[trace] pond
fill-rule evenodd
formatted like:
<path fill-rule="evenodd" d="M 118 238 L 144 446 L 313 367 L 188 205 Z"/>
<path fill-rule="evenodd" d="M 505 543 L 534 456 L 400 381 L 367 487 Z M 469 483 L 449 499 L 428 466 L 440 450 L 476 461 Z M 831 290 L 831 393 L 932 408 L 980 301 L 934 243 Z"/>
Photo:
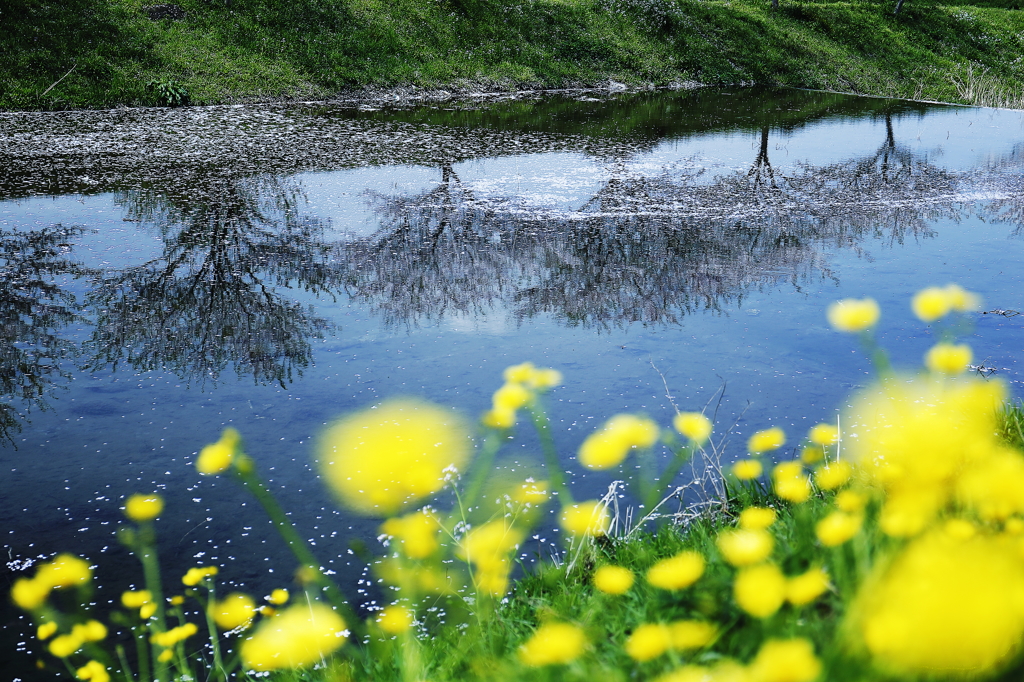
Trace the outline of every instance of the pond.
<path fill-rule="evenodd" d="M 617 411 L 644 412 L 666 426 L 677 408 L 712 413 L 725 462 L 739 457 L 750 432 L 771 425 L 784 427 L 793 445 L 818 421 L 834 421 L 849 391 L 871 379 L 871 369 L 855 339 L 829 330 L 823 309 L 836 298 L 873 295 L 883 307 L 879 336 L 898 366 L 916 367 L 935 336 L 909 313 L 909 297 L 923 286 L 956 282 L 984 296 L 972 334 L 978 372 L 1004 377 L 1019 394 L 1024 328 L 1024 113 L 790 90 L 742 89 L 623 93 L 579 92 L 517 95 L 429 104 L 309 104 L 0 115 L 0 318 L 4 335 L 0 369 L 0 513 L 8 584 L 35 558 L 66 550 L 89 556 L 107 585 L 96 597 L 108 601 L 139 574 L 113 535 L 127 494 L 160 491 L 168 503 L 159 525 L 162 557 L 173 574 L 196 564 L 221 564 L 224 582 L 255 591 L 290 585 L 294 565 L 264 517 L 231 481 L 200 477 L 192 466 L 197 450 L 235 426 L 293 520 L 346 587 L 366 588 L 350 540 L 373 544 L 378 523 L 338 512 L 311 468 L 311 442 L 332 417 L 390 396 L 415 394 L 478 417 L 486 408 L 506 366 L 527 360 L 562 371 L 565 382 L 548 396 L 557 442 L 581 497 L 603 493 L 613 476 L 581 473 L 570 461 L 582 439 Z M 1 668 L 26 671 L 24 623 L 4 599 Z M 503 451 L 501 466 L 519 476 L 542 475 L 536 442 L 526 431 Z"/>

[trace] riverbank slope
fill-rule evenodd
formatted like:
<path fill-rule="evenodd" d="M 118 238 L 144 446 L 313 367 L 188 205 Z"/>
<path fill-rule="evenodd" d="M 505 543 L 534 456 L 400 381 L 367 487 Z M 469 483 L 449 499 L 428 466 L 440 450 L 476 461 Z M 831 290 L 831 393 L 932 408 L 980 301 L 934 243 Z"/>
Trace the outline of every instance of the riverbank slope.
<path fill-rule="evenodd" d="M 1020 106 L 1024 96 L 1024 20 L 1013 0 L 979 0 L 974 4 L 907 0 L 898 18 L 893 16 L 894 3 L 874 1 L 835 2 L 782 0 L 777 10 L 766 0 L 391 0 L 178 0 L 177 4 L 154 6 L 139 0 L 9 0 L 0 7 L 0 109 L 56 109 L 187 103 L 197 104 L 331 98 L 343 93 L 406 92 L 437 89 L 472 91 L 607 85 L 612 82 L 638 87 L 693 83 L 724 85 L 753 83 L 997 106 Z"/>

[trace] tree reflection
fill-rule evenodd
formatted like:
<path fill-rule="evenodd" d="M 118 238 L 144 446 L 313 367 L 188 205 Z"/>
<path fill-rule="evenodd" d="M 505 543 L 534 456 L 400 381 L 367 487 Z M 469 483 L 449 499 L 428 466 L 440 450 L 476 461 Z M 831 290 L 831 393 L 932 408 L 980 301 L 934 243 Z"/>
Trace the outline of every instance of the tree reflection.
<path fill-rule="evenodd" d="M 321 338 L 331 325 L 313 313 L 311 308 L 281 295 L 277 289 L 298 287 L 320 295 L 339 283 L 327 260 L 329 249 L 322 241 L 323 221 L 301 217 L 298 208 L 303 196 L 297 186 L 273 179 L 242 180 L 220 177 L 184 180 L 177 186 L 132 191 L 119 196 L 128 219 L 156 227 L 164 240 L 163 257 L 99 277 L 87 300 L 97 310 L 96 329 L 89 344 L 93 367 L 127 362 L 136 370 L 168 369 L 185 379 L 217 379 L 230 364 L 238 376 L 252 376 L 257 383 L 286 383 L 311 362 L 310 338 Z"/>
<path fill-rule="evenodd" d="M 770 128 L 763 127 L 753 167 L 708 178 L 699 172 L 668 169 L 655 177 L 632 171 L 622 162 L 613 162 L 611 178 L 574 213 L 531 210 L 509 198 L 475 198 L 449 165 L 441 168 L 441 181 L 428 192 L 411 196 L 371 196 L 382 226 L 373 237 L 339 246 L 340 259 L 347 265 L 349 294 L 382 310 L 385 323 L 409 324 L 450 313 L 484 315 L 503 307 L 517 320 L 547 313 L 567 324 L 602 327 L 642 324 L 675 324 L 694 310 L 721 310 L 740 301 L 748 290 L 787 281 L 797 286 L 811 278 L 833 278 L 823 251 L 828 246 L 856 248 L 863 239 L 883 237 L 895 242 L 932 235 L 929 222 L 940 217 L 958 220 L 966 209 L 957 193 L 965 178 L 929 163 L 895 142 L 891 118 L 886 116 L 885 140 L 875 153 L 822 167 L 803 163 L 784 176 L 773 169 L 768 156 Z"/>
<path fill-rule="evenodd" d="M 81 320 L 80 307 L 74 295 L 61 286 L 60 278 L 81 276 L 86 270 L 69 258 L 72 240 L 83 232 L 82 228 L 57 226 L 31 231 L 0 231 L 0 381 L 0 439 L 11 440 L 11 434 L 20 429 L 18 404 L 47 409 L 46 398 L 56 380 L 67 377 L 68 373 L 61 367 L 61 360 L 75 353 L 75 344 L 60 334 L 71 323 Z"/>

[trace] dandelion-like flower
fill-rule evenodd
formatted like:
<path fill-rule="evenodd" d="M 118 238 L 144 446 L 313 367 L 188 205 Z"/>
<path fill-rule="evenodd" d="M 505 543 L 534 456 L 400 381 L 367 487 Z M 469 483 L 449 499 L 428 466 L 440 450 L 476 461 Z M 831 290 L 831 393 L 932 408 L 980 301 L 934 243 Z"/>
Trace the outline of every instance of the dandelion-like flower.
<path fill-rule="evenodd" d="M 590 469 L 605 469 L 619 465 L 633 448 L 647 448 L 656 443 L 659 435 L 659 428 L 652 420 L 628 414 L 620 414 L 609 419 L 600 430 L 587 437 L 581 446 L 578 454 L 580 463 Z"/>
<path fill-rule="evenodd" d="M 230 467 L 241 446 L 241 437 L 238 431 L 231 427 L 224 429 L 219 440 L 202 448 L 196 461 L 196 470 L 203 475 L 215 475 L 221 473 Z"/>
<path fill-rule="evenodd" d="M 408 630 L 413 626 L 414 620 L 414 613 L 409 609 L 400 605 L 391 605 L 382 610 L 377 616 L 376 621 L 380 627 L 385 633 L 397 635 Z"/>
<path fill-rule="evenodd" d="M 816 656 L 811 642 L 802 638 L 786 640 L 771 639 L 764 643 L 750 666 L 751 678 L 760 682 L 811 682 L 819 677 L 823 666 Z"/>
<path fill-rule="evenodd" d="M 876 301 L 872 298 L 858 299 L 849 298 L 834 302 L 827 309 L 827 318 L 831 326 L 838 331 L 849 332 L 860 332 L 874 327 L 880 316 L 880 310 Z"/>
<path fill-rule="evenodd" d="M 205 567 L 191 567 L 182 578 L 182 583 L 187 586 L 196 586 L 208 577 L 216 576 L 219 571 L 217 566 L 209 566 Z"/>
<path fill-rule="evenodd" d="M 589 643 L 585 634 L 581 628 L 568 623 L 549 622 L 541 625 L 527 641 L 519 648 L 518 655 L 521 662 L 530 667 L 537 667 L 570 663 L 582 655 Z"/>
<path fill-rule="evenodd" d="M 441 529 L 440 522 L 433 514 L 426 510 L 419 510 L 405 516 L 388 519 L 381 527 L 382 532 L 393 537 L 398 543 L 404 556 L 414 559 L 423 559 L 435 553 L 439 547 L 438 535 Z"/>
<path fill-rule="evenodd" d="M 751 567 L 744 568 L 739 571 L 734 582 L 734 597 L 738 605 L 749 614 L 759 618 L 766 618 L 776 613 L 785 600 L 787 584 L 786 579 L 779 568 L 773 564 L 767 563 Z"/>
<path fill-rule="evenodd" d="M 786 600 L 795 606 L 801 606 L 811 603 L 828 590 L 830 585 L 828 575 L 822 568 L 813 568 L 804 573 L 788 579 L 786 587 Z"/>
<path fill-rule="evenodd" d="M 347 633 L 343 619 L 327 606 L 317 602 L 294 605 L 263 621 L 241 645 L 240 652 L 244 669 L 260 671 L 305 667 L 317 663 L 340 647 L 346 641 Z"/>
<path fill-rule="evenodd" d="M 247 625 L 256 614 L 256 605 L 251 596 L 236 592 L 228 595 L 216 604 L 213 610 L 213 617 L 218 626 L 225 630 L 230 630 Z"/>
<path fill-rule="evenodd" d="M 754 433 L 750 438 L 747 445 L 749 453 L 758 454 L 777 449 L 783 446 L 786 442 L 784 431 L 778 427 L 772 427 Z"/>
<path fill-rule="evenodd" d="M 319 466 L 324 479 L 349 509 L 366 515 L 392 515 L 407 505 L 437 492 L 445 485 L 445 471 L 451 468 L 459 469 L 468 463 L 472 446 L 465 423 L 453 412 L 423 401 L 408 399 L 396 399 L 384 402 L 375 408 L 358 412 L 342 418 L 327 429 L 319 442 Z"/>
<path fill-rule="evenodd" d="M 624 594 L 633 586 L 635 579 L 633 572 L 627 568 L 621 566 L 607 565 L 599 568 L 594 572 L 593 579 L 593 583 L 596 589 L 606 594 L 615 595 L 619 595 Z"/>
<path fill-rule="evenodd" d="M 667 625 L 659 623 L 647 623 L 637 626 L 625 643 L 625 652 L 633 659 L 639 662 L 644 662 L 660 656 L 669 650 L 672 644 L 671 631 Z"/>
<path fill-rule="evenodd" d="M 105 666 L 97 660 L 90 660 L 85 665 L 80 667 L 75 670 L 75 676 L 80 680 L 86 680 L 89 682 L 109 682 L 110 676 Z"/>
<path fill-rule="evenodd" d="M 774 546 L 774 537 L 767 531 L 762 529 L 754 530 L 740 528 L 721 532 L 717 538 L 716 543 L 725 560 L 732 565 L 739 567 L 757 564 L 767 559 L 772 553 Z"/>
<path fill-rule="evenodd" d="M 705 561 L 703 556 L 697 552 L 691 551 L 684 551 L 674 556 L 658 561 L 647 571 L 646 578 L 648 583 L 655 587 L 667 590 L 680 590 L 689 587 L 703 575 L 705 567 Z"/>
<path fill-rule="evenodd" d="M 740 528 L 751 530 L 760 530 L 768 528 L 773 525 L 777 517 L 776 510 L 766 507 L 746 507 L 740 514 L 738 518 L 738 524 Z"/>
<path fill-rule="evenodd" d="M 950 297 L 945 289 L 938 287 L 929 287 L 918 292 L 912 299 L 911 306 L 914 313 L 919 319 L 925 322 L 931 322 L 943 317 L 950 311 L 951 307 Z"/>
<path fill-rule="evenodd" d="M 855 536 L 862 526 L 863 520 L 861 516 L 840 511 L 831 513 L 817 523 L 815 529 L 818 540 L 826 547 L 833 547 L 841 545 Z"/>
<path fill-rule="evenodd" d="M 760 461 L 753 459 L 746 459 L 734 463 L 732 470 L 733 475 L 740 480 L 749 480 L 757 478 L 761 476 L 763 472 L 763 466 Z"/>
<path fill-rule="evenodd" d="M 673 425 L 678 432 L 688 438 L 694 443 L 701 446 L 709 438 L 713 428 L 711 421 L 702 413 L 696 412 L 683 412 L 676 415 L 673 421 Z"/>
<path fill-rule="evenodd" d="M 606 505 L 597 500 L 592 500 L 571 505 L 564 508 L 560 520 L 561 527 L 570 534 L 579 536 L 588 535 L 598 536 L 606 533 L 610 524 L 610 517 Z"/>
<path fill-rule="evenodd" d="M 966 344 L 954 344 L 942 342 L 937 344 L 927 351 L 924 360 L 925 365 L 930 371 L 941 374 L 953 375 L 965 373 L 972 360 L 973 356 L 970 346 Z"/>
<path fill-rule="evenodd" d="M 124 511 L 126 517 L 137 523 L 141 523 L 152 520 L 158 517 L 163 509 L 164 503 L 162 497 L 156 494 L 145 495 L 141 494 L 134 494 L 127 499 L 125 504 Z"/>

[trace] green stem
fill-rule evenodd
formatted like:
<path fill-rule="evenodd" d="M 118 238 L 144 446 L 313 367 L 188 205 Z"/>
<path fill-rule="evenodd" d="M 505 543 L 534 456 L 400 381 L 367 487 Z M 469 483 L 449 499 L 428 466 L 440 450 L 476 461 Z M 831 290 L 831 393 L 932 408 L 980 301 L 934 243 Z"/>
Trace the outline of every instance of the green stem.
<path fill-rule="evenodd" d="M 256 474 L 253 466 L 248 464 L 241 466 L 237 466 L 232 469 L 242 484 L 264 508 L 278 532 L 300 564 L 308 569 L 313 579 L 312 583 L 319 587 L 331 603 L 337 608 L 349 629 L 356 635 L 352 640 L 360 640 L 364 632 L 363 624 L 352 609 L 340 588 L 320 570 L 321 564 L 273 496 Z"/>
<path fill-rule="evenodd" d="M 883 348 L 878 344 L 871 331 L 863 331 L 860 336 L 861 342 L 869 356 L 879 377 L 884 378 L 892 376 L 894 373 L 887 354 Z"/>
<path fill-rule="evenodd" d="M 131 682 L 135 679 L 125 653 L 124 648 L 120 643 L 116 647 L 116 653 L 120 662 L 122 675 L 124 676 L 125 682 Z"/>
<path fill-rule="evenodd" d="M 227 675 L 224 669 L 219 643 L 219 632 L 214 617 L 214 611 L 216 604 L 214 589 L 211 578 L 207 578 L 203 581 L 208 585 L 208 592 L 204 610 L 206 622 L 214 658 L 214 669 L 215 675 L 210 679 L 217 679 L 217 675 L 226 680 Z"/>
<path fill-rule="evenodd" d="M 502 444 L 502 433 L 491 430 L 487 433 L 479 456 L 474 466 L 471 479 L 461 502 L 462 506 L 467 510 L 476 504 L 486 482 L 487 477 L 492 471 L 494 459 Z"/>
<path fill-rule="evenodd" d="M 165 605 L 162 590 L 160 570 L 155 540 L 155 531 L 151 522 L 146 522 L 140 525 L 138 538 L 137 554 L 142 565 L 147 590 L 151 593 L 153 603 L 156 607 L 155 615 L 156 621 L 156 628 L 143 625 L 149 632 L 166 632 L 165 611 Z M 153 666 L 153 679 L 157 682 L 162 682 L 168 679 L 168 672 L 169 668 L 166 661 L 162 661 L 154 655 Z"/>
<path fill-rule="evenodd" d="M 553 491 L 558 494 L 562 505 L 566 506 L 573 503 L 573 498 L 565 481 L 565 477 L 560 464 L 555 444 L 551 432 L 550 423 L 538 397 L 526 407 L 539 437 Z"/>
<path fill-rule="evenodd" d="M 649 493 L 649 499 L 644 500 L 649 512 L 660 501 L 658 497 L 669 486 L 679 473 L 681 469 L 687 462 L 691 460 L 696 448 L 695 444 L 691 443 L 690 445 L 677 448 L 674 453 L 672 459 L 655 482 L 653 489 Z"/>

